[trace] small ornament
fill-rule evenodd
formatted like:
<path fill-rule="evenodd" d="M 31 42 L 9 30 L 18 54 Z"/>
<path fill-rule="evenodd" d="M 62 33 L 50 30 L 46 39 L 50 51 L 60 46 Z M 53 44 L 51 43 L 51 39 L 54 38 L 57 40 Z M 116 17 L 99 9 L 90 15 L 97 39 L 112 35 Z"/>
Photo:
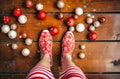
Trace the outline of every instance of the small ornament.
<path fill-rule="evenodd" d="M 24 15 L 20 15 L 18 18 L 19 23 L 21 24 L 25 24 L 27 21 L 27 17 Z"/>
<path fill-rule="evenodd" d="M 90 24 L 93 22 L 93 19 L 91 18 L 87 18 L 86 21 L 89 25 Z"/>
<path fill-rule="evenodd" d="M 74 32 L 75 30 L 75 29 L 72 25 L 70 28 L 69 26 L 69 31 Z"/>
<path fill-rule="evenodd" d="M 58 19 L 63 19 L 64 16 L 63 13 L 59 13 L 58 15 Z"/>
<path fill-rule="evenodd" d="M 57 7 L 61 9 L 62 8 L 64 7 L 64 2 L 61 0 L 59 0 L 57 3 Z"/>
<path fill-rule="evenodd" d="M 38 14 L 38 18 L 42 20 L 46 18 L 47 15 L 45 11 L 41 10 L 40 10 Z"/>
<path fill-rule="evenodd" d="M 24 56 L 28 56 L 30 54 L 30 50 L 28 48 L 24 48 L 22 51 L 22 55 Z"/>
<path fill-rule="evenodd" d="M 8 16 L 3 16 L 3 19 L 4 23 L 9 23 L 10 21 L 10 17 Z"/>
<path fill-rule="evenodd" d="M 50 29 L 50 31 L 51 35 L 55 35 L 59 33 L 58 27 L 54 26 L 53 25 Z"/>
<path fill-rule="evenodd" d="M 100 22 L 98 21 L 96 21 L 93 23 L 94 27 L 99 27 L 100 26 Z"/>
<path fill-rule="evenodd" d="M 97 39 L 97 35 L 96 32 L 93 32 L 89 33 L 89 39 L 92 40 L 96 40 Z"/>
<path fill-rule="evenodd" d="M 33 6 L 33 2 L 30 0 L 26 0 L 26 6 L 27 8 L 31 8 Z"/>
<path fill-rule="evenodd" d="M 83 9 L 79 7 L 75 9 L 75 14 L 80 15 L 84 14 L 83 13 Z"/>
<path fill-rule="evenodd" d="M 16 31 L 12 30 L 8 32 L 8 37 L 11 39 L 15 39 L 17 35 Z"/>
<path fill-rule="evenodd" d="M 11 30 L 10 29 L 9 25 L 2 25 L 1 30 L 1 32 L 6 33 L 7 33 Z"/>
<path fill-rule="evenodd" d="M 37 3 L 39 4 L 36 4 L 36 9 L 39 11 L 43 9 L 43 5 L 41 3 Z"/>
<path fill-rule="evenodd" d="M 15 24 L 11 24 L 10 28 L 13 30 L 17 29 L 17 25 Z"/>
<path fill-rule="evenodd" d="M 78 56 L 79 58 L 84 59 L 85 58 L 85 54 L 83 53 L 79 53 Z"/>
<path fill-rule="evenodd" d="M 18 45 L 14 43 L 13 45 L 12 43 L 12 49 L 16 50 L 18 47 Z"/>
<path fill-rule="evenodd" d="M 75 14 L 73 17 L 74 19 L 78 19 L 78 15 Z"/>
<path fill-rule="evenodd" d="M 83 32 L 85 29 L 84 24 L 80 23 L 76 26 L 76 30 L 79 32 Z"/>
<path fill-rule="evenodd" d="M 107 20 L 106 19 L 105 17 L 101 17 L 97 20 L 101 23 L 103 23 Z"/>
<path fill-rule="evenodd" d="M 80 45 L 80 49 L 83 49 L 81 50 L 85 49 L 85 45 L 83 44 L 84 45 Z"/>
<path fill-rule="evenodd" d="M 69 26 L 73 26 L 75 22 L 75 19 L 71 17 L 69 17 L 68 19 L 67 17 L 66 24 Z"/>
<path fill-rule="evenodd" d="M 95 28 L 92 24 L 89 28 L 89 29 L 91 32 L 95 31 Z"/>
<path fill-rule="evenodd" d="M 21 35 L 21 38 L 27 38 L 27 33 L 23 32 Z"/>
<path fill-rule="evenodd" d="M 16 7 L 13 11 L 13 15 L 16 17 L 19 17 L 22 13 L 21 9 L 17 8 Z"/>
<path fill-rule="evenodd" d="M 25 40 L 25 44 L 27 45 L 31 45 L 32 43 L 32 39 L 28 38 Z"/>

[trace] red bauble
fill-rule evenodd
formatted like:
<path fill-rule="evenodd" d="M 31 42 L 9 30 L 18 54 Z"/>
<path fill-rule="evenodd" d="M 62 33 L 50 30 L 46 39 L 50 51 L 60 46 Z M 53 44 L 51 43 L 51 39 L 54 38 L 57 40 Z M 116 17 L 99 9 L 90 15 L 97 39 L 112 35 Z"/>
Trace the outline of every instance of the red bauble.
<path fill-rule="evenodd" d="M 16 7 L 13 11 L 13 15 L 16 17 L 19 17 L 22 13 L 21 9 L 17 8 Z"/>
<path fill-rule="evenodd" d="M 38 12 L 38 18 L 42 20 L 46 18 L 47 15 L 45 11 L 41 10 Z"/>
<path fill-rule="evenodd" d="M 59 31 L 57 27 L 56 26 L 52 26 L 50 29 L 50 30 L 51 35 L 55 35 L 58 34 Z"/>
<path fill-rule="evenodd" d="M 58 15 L 58 19 L 63 19 L 64 16 L 63 13 L 59 13 Z"/>
<path fill-rule="evenodd" d="M 68 19 L 67 17 L 66 24 L 69 26 L 73 26 L 75 22 L 75 19 L 71 17 L 69 17 Z"/>
<path fill-rule="evenodd" d="M 92 40 L 96 40 L 97 39 L 97 35 L 96 32 L 93 32 L 89 33 L 89 39 Z"/>
<path fill-rule="evenodd" d="M 10 17 L 8 16 L 3 16 L 3 22 L 5 23 L 9 23 L 10 21 Z"/>
<path fill-rule="evenodd" d="M 27 8 L 31 8 L 33 6 L 33 2 L 30 0 L 26 0 L 26 6 Z"/>

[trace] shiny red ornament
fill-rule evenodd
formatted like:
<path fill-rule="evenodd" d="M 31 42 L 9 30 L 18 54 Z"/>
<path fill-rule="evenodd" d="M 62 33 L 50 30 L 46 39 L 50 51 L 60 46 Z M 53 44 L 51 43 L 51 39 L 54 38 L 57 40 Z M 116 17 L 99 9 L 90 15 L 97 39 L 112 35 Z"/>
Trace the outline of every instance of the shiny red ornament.
<path fill-rule="evenodd" d="M 17 8 L 16 7 L 13 11 L 13 15 L 16 17 L 19 17 L 22 13 L 21 9 Z"/>
<path fill-rule="evenodd" d="M 26 0 L 26 6 L 27 8 L 31 8 L 33 6 L 33 2 L 30 0 Z"/>
<path fill-rule="evenodd" d="M 63 19 L 64 16 L 63 13 L 59 13 L 58 15 L 58 19 Z"/>
<path fill-rule="evenodd" d="M 51 35 L 55 35 L 58 34 L 59 31 L 57 27 L 56 26 L 52 26 L 50 29 L 50 30 Z"/>
<path fill-rule="evenodd" d="M 10 21 L 10 17 L 8 16 L 3 16 L 3 22 L 5 23 L 9 23 Z"/>
<path fill-rule="evenodd" d="M 97 20 L 101 23 L 103 23 L 107 20 L 106 19 L 105 17 L 101 17 Z"/>
<path fill-rule="evenodd" d="M 96 40 L 97 39 L 97 35 L 96 32 L 93 32 L 89 33 L 89 39 L 92 40 Z"/>
<path fill-rule="evenodd" d="M 38 18 L 42 20 L 46 18 L 47 16 L 46 12 L 42 10 L 41 9 L 38 13 Z"/>
<path fill-rule="evenodd" d="M 73 26 L 75 22 L 75 19 L 73 17 L 69 17 L 68 19 L 67 17 L 66 24 L 69 26 Z"/>

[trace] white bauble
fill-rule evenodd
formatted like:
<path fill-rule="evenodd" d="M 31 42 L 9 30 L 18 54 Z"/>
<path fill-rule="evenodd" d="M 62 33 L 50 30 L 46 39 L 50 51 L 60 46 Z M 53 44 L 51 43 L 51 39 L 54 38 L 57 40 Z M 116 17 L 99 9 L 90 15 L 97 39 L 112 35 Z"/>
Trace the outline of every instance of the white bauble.
<path fill-rule="evenodd" d="M 84 59 L 85 58 L 85 54 L 83 53 L 79 53 L 79 58 Z"/>
<path fill-rule="evenodd" d="M 89 28 L 89 29 L 91 32 L 96 30 L 95 29 L 95 28 L 92 24 Z"/>
<path fill-rule="evenodd" d="M 93 19 L 91 18 L 87 18 L 86 21 L 89 25 L 90 24 L 93 22 Z"/>
<path fill-rule="evenodd" d="M 69 31 L 74 32 L 75 30 L 75 29 L 72 25 L 70 28 L 69 26 Z"/>
<path fill-rule="evenodd" d="M 83 9 L 79 7 L 75 9 L 75 14 L 80 15 L 84 14 L 83 13 Z"/>
<path fill-rule="evenodd" d="M 59 0 L 57 3 L 57 7 L 61 9 L 62 8 L 64 7 L 64 2 L 61 0 Z"/>
<path fill-rule="evenodd" d="M 76 29 L 78 32 L 82 32 L 86 29 L 85 28 L 84 24 L 80 23 L 78 24 L 77 24 Z"/>
<path fill-rule="evenodd" d="M 13 30 L 17 29 L 17 25 L 15 24 L 11 24 L 10 28 Z"/>
<path fill-rule="evenodd" d="M 31 45 L 32 43 L 32 39 L 28 38 L 25 40 L 25 44 L 27 45 Z"/>
<path fill-rule="evenodd" d="M 11 30 L 10 29 L 9 25 L 3 25 L 1 28 L 1 32 L 6 33 L 7 33 Z"/>
<path fill-rule="evenodd" d="M 18 18 L 18 22 L 21 24 L 25 24 L 27 21 L 27 17 L 24 15 L 20 15 Z"/>
<path fill-rule="evenodd" d="M 83 44 L 84 45 L 80 45 L 80 49 L 83 49 L 81 50 L 85 49 L 85 45 Z"/>
<path fill-rule="evenodd" d="M 100 22 L 98 21 L 96 21 L 93 23 L 94 27 L 99 27 L 100 26 Z"/>
<path fill-rule="evenodd" d="M 43 9 L 43 5 L 41 3 L 37 3 L 39 4 L 36 4 L 36 9 L 39 11 Z"/>
<path fill-rule="evenodd" d="M 14 50 L 18 48 L 18 45 L 14 43 L 13 45 L 12 43 L 12 49 L 14 49 Z"/>
<path fill-rule="evenodd" d="M 17 34 L 16 31 L 12 30 L 8 32 L 8 36 L 11 40 L 12 39 L 16 38 Z"/>
<path fill-rule="evenodd" d="M 24 56 L 28 56 L 30 54 L 30 50 L 28 48 L 24 48 L 22 51 L 22 55 Z"/>

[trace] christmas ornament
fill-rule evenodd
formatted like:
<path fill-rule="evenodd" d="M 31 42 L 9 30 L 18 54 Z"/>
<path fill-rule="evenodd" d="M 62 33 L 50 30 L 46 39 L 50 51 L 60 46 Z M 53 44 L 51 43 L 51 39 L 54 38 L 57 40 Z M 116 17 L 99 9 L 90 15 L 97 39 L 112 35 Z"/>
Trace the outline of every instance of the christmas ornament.
<path fill-rule="evenodd" d="M 83 9 L 79 7 L 75 9 L 75 14 L 80 15 L 84 14 L 83 13 Z"/>
<path fill-rule="evenodd" d="M 105 17 L 101 17 L 97 20 L 101 23 L 103 23 L 107 20 L 106 19 Z"/>
<path fill-rule="evenodd" d="M 20 15 L 18 18 L 18 22 L 21 24 L 25 24 L 27 21 L 27 17 L 24 15 Z"/>
<path fill-rule="evenodd" d="M 9 25 L 2 25 L 1 30 L 1 32 L 6 33 L 8 33 L 10 30 Z"/>
<path fill-rule="evenodd" d="M 72 25 L 70 28 L 69 26 L 69 31 L 73 32 L 74 30 L 75 32 L 75 29 Z"/>
<path fill-rule="evenodd" d="M 12 43 L 12 49 L 14 49 L 14 50 L 18 48 L 18 45 L 14 43 L 13 45 Z"/>
<path fill-rule="evenodd" d="M 94 27 L 99 27 L 100 26 L 100 22 L 98 21 L 96 21 L 93 23 Z"/>
<path fill-rule="evenodd" d="M 74 19 L 78 19 L 78 15 L 75 14 L 73 17 Z"/>
<path fill-rule="evenodd" d="M 9 23 L 10 21 L 10 17 L 8 16 L 3 16 L 3 22 L 5 23 Z"/>
<path fill-rule="evenodd" d="M 89 29 L 91 32 L 96 30 L 95 29 L 95 28 L 92 24 L 89 28 Z"/>
<path fill-rule="evenodd" d="M 96 40 L 97 38 L 97 34 L 95 32 L 91 32 L 90 34 L 89 32 L 89 39 L 92 40 Z"/>
<path fill-rule="evenodd" d="M 11 40 L 12 39 L 16 38 L 17 34 L 16 31 L 12 30 L 8 32 L 8 36 Z"/>
<path fill-rule="evenodd" d="M 27 33 L 23 32 L 21 35 L 21 38 L 27 38 Z"/>
<path fill-rule="evenodd" d="M 87 18 L 86 21 L 89 25 L 90 24 L 93 22 L 93 19 L 91 18 Z"/>
<path fill-rule="evenodd" d="M 46 18 L 47 15 L 45 11 L 41 10 L 40 10 L 38 14 L 38 18 L 42 20 Z"/>
<path fill-rule="evenodd" d="M 50 29 L 50 30 L 51 35 L 55 35 L 58 34 L 59 31 L 57 27 L 56 26 L 52 26 Z"/>
<path fill-rule="evenodd" d="M 85 49 L 85 45 L 83 44 L 84 45 L 80 45 L 80 49 L 83 49 L 81 50 Z"/>
<path fill-rule="evenodd" d="M 85 54 L 83 53 L 79 53 L 78 56 L 79 58 L 84 59 L 85 58 Z"/>
<path fill-rule="evenodd" d="M 22 51 L 22 55 L 24 56 L 28 56 L 30 54 L 30 50 L 28 48 L 24 48 Z"/>
<path fill-rule="evenodd" d="M 80 23 L 78 25 L 77 23 L 76 30 L 79 32 L 83 32 L 85 29 L 84 24 Z"/>
<path fill-rule="evenodd" d="M 16 17 L 19 17 L 22 13 L 21 9 L 17 8 L 16 7 L 13 11 L 13 15 Z"/>
<path fill-rule="evenodd" d="M 30 0 L 26 0 L 26 6 L 27 8 L 31 8 L 33 6 L 33 2 Z"/>
<path fill-rule="evenodd" d="M 58 15 L 58 19 L 63 19 L 64 16 L 63 13 L 59 13 Z"/>
<path fill-rule="evenodd" d="M 43 9 L 43 5 L 41 3 L 37 3 L 39 4 L 36 4 L 36 9 L 39 11 Z"/>
<path fill-rule="evenodd" d="M 32 43 L 32 39 L 28 38 L 25 40 L 25 44 L 27 45 L 31 45 Z"/>
<path fill-rule="evenodd" d="M 64 7 L 64 2 L 61 0 L 59 0 L 57 3 L 57 7 L 61 9 L 62 8 Z"/>
<path fill-rule="evenodd" d="M 66 24 L 69 26 L 73 26 L 75 22 L 75 19 L 71 17 L 69 17 L 68 19 L 67 17 Z"/>
<path fill-rule="evenodd" d="M 11 24 L 10 28 L 13 30 L 15 30 L 17 27 L 17 25 L 15 24 Z"/>

